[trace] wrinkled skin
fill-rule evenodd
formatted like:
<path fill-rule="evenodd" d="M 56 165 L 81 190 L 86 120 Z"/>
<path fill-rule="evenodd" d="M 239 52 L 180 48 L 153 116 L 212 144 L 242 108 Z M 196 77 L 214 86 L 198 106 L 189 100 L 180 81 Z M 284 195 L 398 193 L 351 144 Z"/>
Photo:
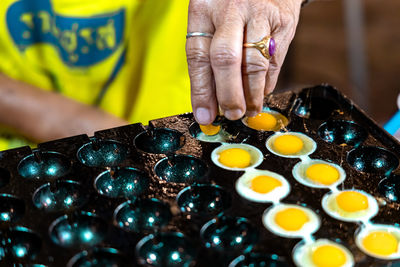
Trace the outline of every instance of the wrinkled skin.
<path fill-rule="evenodd" d="M 280 70 L 290 44 L 294 36 L 300 14 L 301 0 L 191 0 L 189 6 L 188 32 L 204 32 L 214 34 L 213 38 L 201 37 L 192 37 L 187 39 L 186 48 L 187 58 L 191 83 L 191 94 L 193 111 L 196 119 L 200 124 L 209 124 L 213 122 L 219 109 L 228 119 L 235 120 L 241 118 L 245 113 L 249 116 L 254 116 L 262 110 L 263 98 L 275 88 Z M 255 48 L 243 48 L 243 42 L 258 42 L 266 36 L 273 36 L 276 42 L 276 52 L 269 61 Z"/>

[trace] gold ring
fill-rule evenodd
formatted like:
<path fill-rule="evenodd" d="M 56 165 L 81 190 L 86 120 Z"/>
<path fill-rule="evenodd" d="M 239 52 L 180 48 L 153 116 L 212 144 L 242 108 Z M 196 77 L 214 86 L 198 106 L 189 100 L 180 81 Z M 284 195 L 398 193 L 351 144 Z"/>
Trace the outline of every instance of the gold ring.
<path fill-rule="evenodd" d="M 247 48 L 255 48 L 259 50 L 265 58 L 269 60 L 274 54 L 276 49 L 276 44 L 274 39 L 270 36 L 265 36 L 261 41 L 253 43 L 244 43 L 244 45 L 243 46 Z"/>

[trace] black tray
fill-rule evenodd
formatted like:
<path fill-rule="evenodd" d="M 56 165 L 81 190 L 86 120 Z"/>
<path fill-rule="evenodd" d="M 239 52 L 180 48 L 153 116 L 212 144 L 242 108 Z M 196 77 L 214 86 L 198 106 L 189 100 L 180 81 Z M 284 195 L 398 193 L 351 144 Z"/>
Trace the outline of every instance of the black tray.
<path fill-rule="evenodd" d="M 30 266 L 35 263 L 50 266 L 64 266 L 78 262 L 76 254 L 82 255 L 95 266 L 100 266 L 96 259 L 103 257 L 103 264 L 110 266 L 112 262 L 121 264 L 116 266 L 134 266 L 145 263 L 138 259 L 136 247 L 141 238 L 152 234 L 156 239 L 161 236 L 177 246 L 178 253 L 168 255 L 178 267 L 185 261 L 185 252 L 196 259 L 186 266 L 227 266 L 232 260 L 241 255 L 270 254 L 270 261 L 282 266 L 293 266 L 292 249 L 300 240 L 279 237 L 271 233 L 263 226 L 261 218 L 264 210 L 272 205 L 251 202 L 240 197 L 234 187 L 235 182 L 244 172 L 220 169 L 210 159 L 211 152 L 221 144 L 202 142 L 193 137 L 199 129 L 191 113 L 151 121 L 148 127 L 137 124 L 96 132 L 93 138 L 82 135 L 39 144 L 37 149 L 26 147 L 0 152 L 0 212 L 11 211 L 11 218 L 0 219 L 0 266 Z M 374 196 L 380 205 L 379 212 L 373 219 L 374 223 L 398 225 L 400 212 L 400 176 L 398 165 L 400 154 L 400 144 L 336 89 L 326 85 L 289 92 L 272 94 L 265 100 L 265 105 L 280 112 L 290 120 L 286 130 L 305 133 L 317 142 L 317 150 L 309 157 L 330 161 L 342 166 L 348 176 L 342 188 L 354 188 L 362 190 Z M 363 253 L 354 243 L 354 234 L 359 225 L 355 223 L 343 222 L 330 217 L 321 209 L 321 199 L 328 190 L 311 188 L 301 185 L 293 179 L 292 168 L 300 159 L 288 159 L 273 155 L 265 148 L 265 140 L 274 133 L 257 131 L 248 128 L 240 121 L 230 122 L 223 119 L 222 126 L 233 136 L 229 142 L 250 144 L 261 150 L 264 155 L 264 162 L 256 169 L 265 169 L 284 175 L 291 185 L 291 192 L 283 201 L 287 203 L 305 204 L 321 217 L 321 226 L 313 237 L 331 239 L 340 242 L 352 252 L 357 266 L 393 266 L 393 262 L 373 258 Z M 259 240 L 253 246 L 244 244 L 233 249 L 228 247 L 219 250 L 206 247 L 205 243 L 200 237 L 200 229 L 208 221 L 218 216 L 218 221 L 231 223 L 230 216 L 246 218 L 255 230 L 242 229 L 251 244 L 255 235 Z M 193 214 L 180 212 L 176 199 L 178 192 L 193 183 L 210 183 L 222 186 L 227 194 L 218 195 L 229 208 L 220 213 L 216 211 L 209 214 Z M 144 208 L 137 211 L 144 216 L 137 224 L 138 233 L 121 229 L 113 215 L 118 206 L 128 200 L 127 207 L 134 208 L 137 203 L 149 205 L 151 198 L 159 199 L 161 203 L 152 203 L 161 209 L 149 223 Z M 330 131 L 339 143 L 323 141 L 324 132 L 320 126 L 326 122 L 331 126 L 331 120 L 352 121 L 361 127 L 351 132 L 347 145 L 340 145 L 340 127 L 332 125 L 338 132 Z M 60 192 L 69 189 L 73 197 L 54 207 L 52 202 L 42 198 L 42 210 L 33 204 L 33 193 L 46 184 L 48 192 Z M 101 184 L 100 174 L 105 176 L 133 175 L 137 177 L 133 185 L 125 185 L 125 191 L 119 193 L 114 190 L 119 184 Z M 374 149 L 378 147 L 393 156 L 384 168 L 373 168 L 367 163 L 382 155 Z M 57 238 L 64 246 L 57 245 L 51 238 L 51 230 L 57 227 L 56 219 L 63 222 L 66 230 Z M 367 162 L 364 166 L 355 166 L 354 159 L 347 156 L 352 149 L 363 149 L 358 157 Z M 172 166 L 172 172 L 164 172 L 163 177 L 169 181 L 158 178 L 155 169 L 156 165 L 164 169 Z M 68 235 L 68 229 L 71 225 L 80 228 L 79 236 Z M 136 196 L 125 196 L 132 186 L 140 186 Z M 174 175 L 174 166 L 182 166 L 180 175 Z M 168 247 L 168 241 L 164 244 L 153 242 L 156 247 Z M 157 163 L 167 156 L 170 162 Z M 175 155 L 190 155 L 196 158 L 179 157 Z M 186 237 L 184 241 L 179 237 L 182 233 Z M 98 158 L 99 153 L 107 156 Z"/>

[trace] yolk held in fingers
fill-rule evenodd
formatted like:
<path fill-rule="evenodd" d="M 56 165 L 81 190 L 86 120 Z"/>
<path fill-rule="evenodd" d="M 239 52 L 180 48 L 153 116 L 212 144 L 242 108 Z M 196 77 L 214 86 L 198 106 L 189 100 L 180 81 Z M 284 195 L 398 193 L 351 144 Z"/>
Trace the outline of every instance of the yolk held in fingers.
<path fill-rule="evenodd" d="M 218 134 L 221 128 L 221 126 L 219 125 L 216 126 L 212 124 L 208 124 L 210 125 L 200 125 L 200 128 L 203 133 L 210 136 L 213 135 L 214 135 Z"/>
<path fill-rule="evenodd" d="M 254 117 L 250 117 L 247 119 L 247 123 L 249 127 L 257 130 L 270 131 L 271 131 L 276 127 L 277 123 L 277 119 L 272 115 L 268 113 L 260 113 Z"/>

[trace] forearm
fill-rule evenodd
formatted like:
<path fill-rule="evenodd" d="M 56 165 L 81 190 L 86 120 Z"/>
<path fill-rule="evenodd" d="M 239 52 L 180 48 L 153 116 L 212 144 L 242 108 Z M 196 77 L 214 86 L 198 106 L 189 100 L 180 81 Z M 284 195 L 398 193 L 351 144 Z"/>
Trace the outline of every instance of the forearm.
<path fill-rule="evenodd" d="M 33 140 L 40 142 L 85 133 L 92 135 L 94 131 L 126 124 L 125 121 L 115 117 L 96 108 L 88 106 L 67 98 L 55 93 L 42 90 L 35 87 L 12 79 L 0 73 L 0 123 L 7 126 L 28 137 Z"/>

